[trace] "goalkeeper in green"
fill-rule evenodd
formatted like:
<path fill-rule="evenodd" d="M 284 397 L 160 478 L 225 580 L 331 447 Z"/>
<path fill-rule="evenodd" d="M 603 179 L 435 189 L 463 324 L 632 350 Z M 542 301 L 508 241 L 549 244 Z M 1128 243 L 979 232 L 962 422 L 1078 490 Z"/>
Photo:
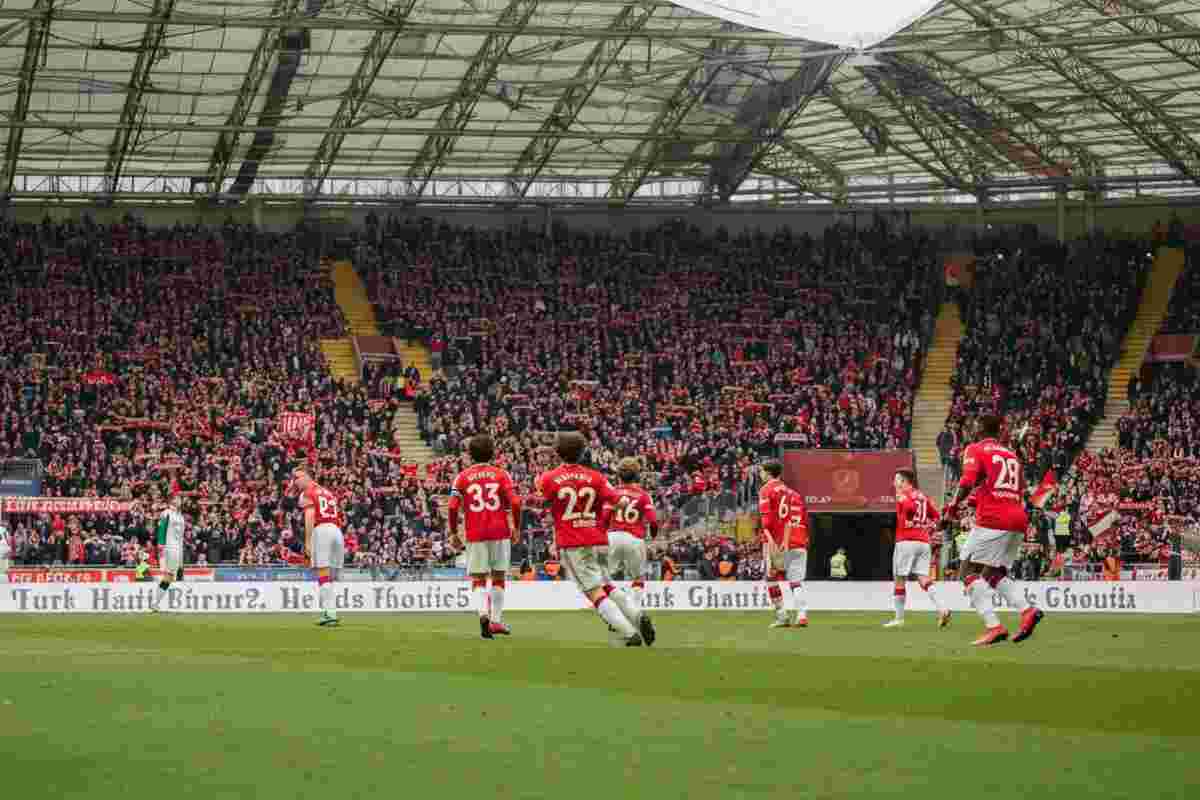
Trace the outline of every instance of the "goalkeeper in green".
<path fill-rule="evenodd" d="M 178 495 L 172 495 L 159 517 L 157 527 L 156 541 L 160 549 L 160 565 L 163 571 L 152 610 L 156 612 L 163 610 L 163 603 L 166 598 L 173 580 L 183 580 L 183 543 L 185 528 L 185 521 L 180 509 L 182 498 Z"/>

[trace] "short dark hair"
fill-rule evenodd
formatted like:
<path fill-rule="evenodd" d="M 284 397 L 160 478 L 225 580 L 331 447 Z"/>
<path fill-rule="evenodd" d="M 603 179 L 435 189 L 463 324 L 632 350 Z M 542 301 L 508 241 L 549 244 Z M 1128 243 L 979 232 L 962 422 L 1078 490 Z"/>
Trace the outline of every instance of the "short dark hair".
<path fill-rule="evenodd" d="M 636 457 L 625 457 L 619 462 L 617 468 L 617 473 L 620 480 L 625 483 L 635 483 L 639 478 L 641 469 L 641 465 L 639 461 Z"/>
<path fill-rule="evenodd" d="M 998 415 L 990 414 L 980 417 L 978 423 L 979 433 L 986 437 L 998 437 L 1001 433 L 1003 422 L 1003 418 Z"/>
<path fill-rule="evenodd" d="M 470 439 L 468 445 L 468 450 L 472 460 L 476 463 L 488 463 L 494 458 L 495 452 L 495 446 L 492 437 L 488 434 L 477 434 Z"/>
<path fill-rule="evenodd" d="M 566 464 L 578 464 L 587 445 L 586 439 L 580 432 L 564 432 L 557 435 L 555 450 Z"/>
<path fill-rule="evenodd" d="M 914 470 L 906 469 L 901 469 L 896 471 L 896 475 L 901 477 L 906 480 L 909 484 L 915 488 L 919 488 L 917 476 Z"/>
<path fill-rule="evenodd" d="M 772 478 L 779 478 L 782 474 L 782 464 L 777 460 L 769 460 L 762 463 L 761 466 Z"/>

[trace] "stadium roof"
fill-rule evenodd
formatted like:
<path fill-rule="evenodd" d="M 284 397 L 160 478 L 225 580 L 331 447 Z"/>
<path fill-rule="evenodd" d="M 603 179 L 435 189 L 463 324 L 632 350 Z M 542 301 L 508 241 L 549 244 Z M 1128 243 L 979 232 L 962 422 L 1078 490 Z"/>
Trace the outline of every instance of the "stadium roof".
<path fill-rule="evenodd" d="M 948 0 L 901 32 L 863 51 L 751 30 L 666 3 L 586 0 L 0 0 L 0 68 L 8 77 L 0 108 L 7 141 L 0 191 L 14 199 L 135 193 L 150 197 L 193 193 L 229 196 L 486 199 L 575 201 L 784 199 L 814 203 L 840 199 L 1016 197 L 1021 192 L 1052 192 L 1058 182 L 1105 192 L 1193 192 L 1200 176 L 1200 0 Z"/>

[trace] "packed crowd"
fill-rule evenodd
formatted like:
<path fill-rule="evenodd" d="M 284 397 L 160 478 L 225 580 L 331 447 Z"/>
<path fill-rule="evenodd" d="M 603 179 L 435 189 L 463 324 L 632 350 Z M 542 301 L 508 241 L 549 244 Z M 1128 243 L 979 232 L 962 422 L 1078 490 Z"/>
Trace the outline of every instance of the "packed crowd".
<path fill-rule="evenodd" d="M 593 460 L 606 468 L 622 455 L 638 454 L 654 477 L 660 503 L 676 507 L 705 492 L 737 493 L 754 459 L 775 449 L 774 434 L 788 433 L 804 446 L 879 449 L 907 445 L 920 357 L 931 329 L 940 274 L 934 249 L 925 237 L 892 233 L 882 221 L 865 231 L 834 227 L 819 240 L 786 231 L 707 236 L 680 223 L 620 237 L 607 233 L 484 231 L 391 219 L 380 223 L 357 259 L 379 316 L 395 335 L 426 339 L 445 368 L 416 401 L 423 433 L 444 458 L 439 473 L 445 480 L 461 463 L 461 441 L 484 426 L 501 439 L 501 459 L 525 489 L 550 456 L 545 432 L 578 427 L 589 435 Z"/>
<path fill-rule="evenodd" d="M 1109 372 L 1134 314 L 1150 262 L 1147 243 L 1136 240 L 1111 240 L 1098 237 L 1065 247 L 1032 239 L 992 246 L 980 254 L 974 288 L 960 295 L 966 331 L 959 348 L 952 405 L 946 426 L 951 446 L 943 453 L 951 463 L 958 464 L 964 441 L 969 438 L 968 422 L 984 412 L 1005 415 L 1008 436 L 1018 444 L 1031 486 L 1050 469 L 1064 474 L 1103 410 Z"/>
<path fill-rule="evenodd" d="M 296 235 L 269 234 L 234 225 L 214 230 L 185 226 L 151 230 L 130 219 L 106 227 L 90 223 L 0 224 L 0 459 L 37 458 L 46 466 L 41 493 L 49 497 L 113 497 L 136 501 L 128 514 L 67 518 L 23 514 L 9 520 L 17 563 L 132 563 L 150 542 L 154 514 L 167 492 L 183 492 L 191 520 L 186 543 L 188 561 L 294 564 L 302 550 L 302 525 L 294 499 L 283 495 L 292 468 L 314 452 L 321 457 L 312 467 L 321 480 L 345 492 L 349 547 L 358 563 L 438 557 L 432 497 L 410 477 L 395 456 L 387 414 L 373 414 L 365 392 L 332 380 L 319 347 L 320 338 L 344 334 L 344 322 L 327 276 Z M 282 436 L 275 424 L 280 411 L 315 412 L 315 450 Z"/>
<path fill-rule="evenodd" d="M 1160 330 L 1161 334 L 1200 334 L 1200 263 L 1200 246 L 1191 245 L 1186 248 L 1187 263 L 1185 271 L 1176 284 L 1172 294 L 1167 316 Z"/>

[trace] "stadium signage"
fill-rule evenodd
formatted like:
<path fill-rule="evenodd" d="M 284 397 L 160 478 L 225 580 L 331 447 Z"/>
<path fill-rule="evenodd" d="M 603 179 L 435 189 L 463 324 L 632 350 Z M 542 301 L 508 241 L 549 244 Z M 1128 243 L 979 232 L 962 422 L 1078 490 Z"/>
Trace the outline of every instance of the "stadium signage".
<path fill-rule="evenodd" d="M 782 457 L 785 483 L 803 495 L 811 513 L 857 512 L 895 513 L 893 478 L 898 469 L 913 469 L 913 455 L 907 450 L 873 451 L 855 451 L 788 449 L 786 445 L 792 440 L 788 433 L 775 436 L 775 442 L 784 445 Z"/>
<path fill-rule="evenodd" d="M 35 497 L 5 497 L 2 504 L 3 512 L 9 514 L 112 514 L 128 513 L 133 510 L 134 502 L 103 498 L 57 498 Z"/>
<path fill-rule="evenodd" d="M 1193 582 L 1025 583 L 1026 597 L 1049 612 L 1129 613 L 1189 613 L 1200 610 L 1200 584 Z M 176 584 L 168 594 L 167 611 L 182 613 L 316 613 L 315 582 L 229 583 L 183 583 Z M 149 584 L 10 584 L 0 591 L 0 612 L 37 613 L 143 613 L 148 611 L 156 586 Z M 468 612 L 471 607 L 470 586 L 463 581 L 437 581 L 339 584 L 334 598 L 339 610 L 372 613 Z M 673 582 L 647 584 L 646 606 L 657 611 L 765 611 L 771 606 L 763 584 L 752 582 Z M 809 604 L 814 616 L 824 611 L 889 611 L 893 591 L 889 582 L 816 582 L 809 584 Z M 572 584 L 564 582 L 510 583 L 506 605 L 512 611 L 565 611 L 585 609 L 590 606 Z M 942 594 L 955 611 L 971 611 L 962 592 L 949 590 Z M 992 599 L 998 609 L 1005 610 L 1002 598 Z M 913 611 L 931 610 L 915 604 Z"/>

